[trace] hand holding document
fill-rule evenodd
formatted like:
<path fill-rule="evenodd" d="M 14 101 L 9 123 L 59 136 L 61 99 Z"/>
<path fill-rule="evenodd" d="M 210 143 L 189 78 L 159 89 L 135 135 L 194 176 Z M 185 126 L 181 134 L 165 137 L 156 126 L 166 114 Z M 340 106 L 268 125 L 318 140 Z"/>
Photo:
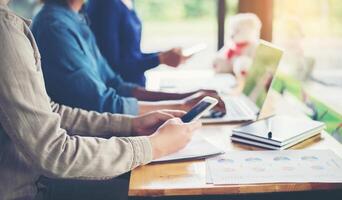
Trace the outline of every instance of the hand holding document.
<path fill-rule="evenodd" d="M 268 183 L 281 183 L 290 182 L 305 183 L 309 182 L 332 183 L 342 183 L 342 159 L 330 150 L 285 150 L 283 151 L 241 151 L 227 152 L 226 154 L 207 159 L 206 162 L 206 182 L 219 185 L 222 184 L 245 184 Z"/>

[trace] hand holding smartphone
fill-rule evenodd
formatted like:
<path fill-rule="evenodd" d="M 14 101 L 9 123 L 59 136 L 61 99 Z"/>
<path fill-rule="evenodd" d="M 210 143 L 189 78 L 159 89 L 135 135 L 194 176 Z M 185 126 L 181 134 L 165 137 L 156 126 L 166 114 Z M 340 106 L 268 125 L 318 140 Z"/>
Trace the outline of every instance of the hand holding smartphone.
<path fill-rule="evenodd" d="M 186 57 L 190 57 L 195 54 L 200 52 L 201 51 L 202 51 L 207 48 L 207 45 L 205 44 L 200 44 L 193 46 L 189 48 L 182 50 L 182 55 Z"/>
<path fill-rule="evenodd" d="M 181 116 L 181 120 L 185 123 L 186 123 L 199 119 L 204 114 L 215 106 L 218 102 L 218 100 L 214 98 L 210 97 L 206 96 L 208 97 L 205 97 L 194 106 L 182 117 Z"/>

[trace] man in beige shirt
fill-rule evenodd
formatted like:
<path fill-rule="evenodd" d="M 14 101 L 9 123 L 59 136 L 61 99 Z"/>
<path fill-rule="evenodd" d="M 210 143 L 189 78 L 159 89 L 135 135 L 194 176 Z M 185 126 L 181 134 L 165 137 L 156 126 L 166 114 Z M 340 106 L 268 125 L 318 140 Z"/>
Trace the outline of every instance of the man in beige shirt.
<path fill-rule="evenodd" d="M 1 200 L 23 199 L 28 200 L 37 198 L 37 188 L 36 183 L 40 176 L 55 178 L 89 180 L 103 180 L 113 178 L 131 170 L 140 165 L 148 164 L 151 160 L 177 151 L 185 146 L 189 141 L 195 129 L 200 127 L 199 123 L 184 124 L 177 118 L 184 113 L 177 111 L 161 111 L 138 117 L 111 114 L 107 113 L 102 114 L 68 107 L 51 102 L 46 93 L 40 63 L 40 55 L 33 37 L 28 26 L 30 22 L 15 15 L 7 6 L 8 0 L 0 0 L 0 196 Z"/>

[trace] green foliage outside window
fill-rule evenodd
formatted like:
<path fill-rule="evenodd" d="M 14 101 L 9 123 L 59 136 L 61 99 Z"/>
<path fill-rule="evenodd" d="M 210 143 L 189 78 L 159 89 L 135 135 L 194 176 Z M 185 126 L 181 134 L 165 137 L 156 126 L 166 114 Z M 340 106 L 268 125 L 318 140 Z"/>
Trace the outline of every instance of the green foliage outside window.
<path fill-rule="evenodd" d="M 155 0 L 135 0 L 135 7 L 138 12 L 140 17 L 145 20 L 152 21 L 175 20 L 182 20 L 211 19 L 216 16 L 217 0 Z M 236 13 L 238 0 L 227 0 L 228 5 L 228 13 L 232 14 Z"/>

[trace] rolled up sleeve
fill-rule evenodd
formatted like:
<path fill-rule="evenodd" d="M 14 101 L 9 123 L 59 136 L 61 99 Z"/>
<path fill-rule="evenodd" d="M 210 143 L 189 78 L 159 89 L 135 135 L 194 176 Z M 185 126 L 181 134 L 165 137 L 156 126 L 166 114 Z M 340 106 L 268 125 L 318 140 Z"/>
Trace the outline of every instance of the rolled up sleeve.
<path fill-rule="evenodd" d="M 119 94 L 123 96 L 128 97 L 132 96 L 132 94 L 133 90 L 137 88 L 138 87 L 140 87 L 136 84 L 132 83 L 122 83 L 124 84 L 120 84 L 117 88 Z"/>
<path fill-rule="evenodd" d="M 55 103 L 56 102 L 50 102 L 52 111 L 58 113 L 61 117 L 61 127 L 69 132 L 69 135 L 77 135 L 99 137 L 106 137 L 117 136 L 122 137 L 127 136 L 131 136 L 132 132 L 132 123 L 133 117 L 126 115 L 122 115 L 107 113 L 100 113 L 93 111 L 87 111 L 77 108 L 73 108 Z"/>
<path fill-rule="evenodd" d="M 104 82 L 98 74 L 98 66 L 93 60 L 89 59 L 80 46 L 79 41 L 74 37 L 73 32 L 63 25 L 57 24 L 52 24 L 43 29 L 32 27 L 37 38 L 38 45 L 42 53 L 42 61 L 45 81 L 49 96 L 55 101 L 73 107 L 77 107 L 88 110 L 93 110 L 99 112 L 105 112 L 136 115 L 138 112 L 138 103 L 137 99 L 121 95 L 130 93 L 134 87 L 133 85 L 122 83 L 119 76 L 115 77 L 111 80 L 112 84 Z"/>

